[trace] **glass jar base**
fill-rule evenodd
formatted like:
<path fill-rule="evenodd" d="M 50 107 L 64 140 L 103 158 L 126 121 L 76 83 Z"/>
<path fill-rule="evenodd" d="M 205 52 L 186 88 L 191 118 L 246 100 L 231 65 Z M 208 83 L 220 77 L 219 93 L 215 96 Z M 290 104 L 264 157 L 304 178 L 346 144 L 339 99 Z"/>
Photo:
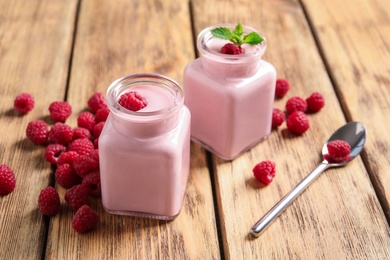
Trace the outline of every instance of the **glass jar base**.
<path fill-rule="evenodd" d="M 191 137 L 191 141 L 198 144 L 203 148 L 208 151 L 212 153 L 218 157 L 226 161 L 231 161 L 237 158 L 258 144 L 262 142 L 268 138 L 268 135 L 265 136 L 255 141 L 245 148 L 240 152 L 239 153 L 232 156 L 227 156 L 223 155 L 219 152 L 213 149 L 213 148 L 201 141 L 192 136 Z"/>
<path fill-rule="evenodd" d="M 180 214 L 180 210 L 176 215 L 172 216 L 166 216 L 153 214 L 149 213 L 141 212 L 125 211 L 121 211 L 109 210 L 105 208 L 104 208 L 108 213 L 116 215 L 129 216 L 135 217 L 148 218 L 162 220 L 166 220 L 168 221 L 173 220 Z"/>

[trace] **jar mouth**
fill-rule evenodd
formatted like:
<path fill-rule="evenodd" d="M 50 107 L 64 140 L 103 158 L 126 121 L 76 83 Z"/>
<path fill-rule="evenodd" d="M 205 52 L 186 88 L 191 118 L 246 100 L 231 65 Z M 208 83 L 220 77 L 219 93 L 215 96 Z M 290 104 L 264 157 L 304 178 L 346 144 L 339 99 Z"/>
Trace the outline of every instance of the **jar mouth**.
<path fill-rule="evenodd" d="M 163 75 L 152 73 L 141 73 L 137 74 L 131 74 L 120 78 L 111 83 L 106 93 L 107 103 L 111 111 L 121 116 L 130 117 L 137 117 L 137 121 L 141 118 L 150 119 L 154 117 L 159 118 L 162 116 L 168 116 L 175 113 L 184 103 L 184 92 L 181 86 L 175 81 Z M 120 96 L 125 93 L 133 90 L 133 88 L 136 92 L 138 87 L 158 88 L 159 89 L 165 91 L 172 96 L 172 101 L 167 105 L 157 109 L 142 111 L 142 109 L 138 111 L 132 111 L 122 106 L 117 102 Z"/>
<path fill-rule="evenodd" d="M 197 47 L 201 55 L 217 60 L 221 60 L 225 63 L 245 63 L 253 61 L 255 59 L 259 59 L 265 53 L 266 47 L 266 39 L 262 33 L 251 27 L 243 25 L 243 33 L 247 34 L 251 32 L 255 32 L 259 34 L 263 39 L 261 43 L 254 46 L 251 46 L 247 44 L 242 45 L 246 50 L 244 54 L 234 55 L 224 54 L 219 51 L 222 46 L 231 41 L 216 38 L 211 34 L 211 30 L 220 27 L 226 27 L 232 30 L 237 26 L 233 24 L 219 24 L 217 25 L 211 26 L 204 29 L 199 33 L 197 40 Z M 215 47 L 220 45 L 219 49 Z"/>

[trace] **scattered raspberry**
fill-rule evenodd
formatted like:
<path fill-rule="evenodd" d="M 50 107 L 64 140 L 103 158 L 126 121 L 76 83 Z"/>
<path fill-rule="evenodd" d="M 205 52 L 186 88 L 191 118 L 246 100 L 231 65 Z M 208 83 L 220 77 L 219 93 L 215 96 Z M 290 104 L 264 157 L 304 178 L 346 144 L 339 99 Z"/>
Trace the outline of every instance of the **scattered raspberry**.
<path fill-rule="evenodd" d="M 102 93 L 96 92 L 98 93 L 93 94 L 90 98 L 87 103 L 88 103 L 88 108 L 94 113 L 96 113 L 99 109 L 108 107 L 107 106 L 104 94 Z"/>
<path fill-rule="evenodd" d="M 276 128 L 280 126 L 283 123 L 285 119 L 285 115 L 283 111 L 279 109 L 275 108 L 273 109 L 272 118 L 272 128 Z"/>
<path fill-rule="evenodd" d="M 78 127 L 82 127 L 87 129 L 92 132 L 93 128 L 95 124 L 95 118 L 93 114 L 89 112 L 83 112 L 78 116 L 77 123 Z"/>
<path fill-rule="evenodd" d="M 308 110 L 314 112 L 316 112 L 320 110 L 324 107 L 325 104 L 323 96 L 318 92 L 314 92 L 314 93 L 310 95 L 310 97 L 306 99 L 307 104 L 308 106 Z"/>
<path fill-rule="evenodd" d="M 51 144 L 47 146 L 44 153 L 44 157 L 45 157 L 47 161 L 53 164 L 56 164 L 60 155 L 64 152 L 66 151 L 66 147 L 64 145 L 58 144 Z"/>
<path fill-rule="evenodd" d="M 93 134 L 95 138 L 99 138 L 100 135 L 103 129 L 105 122 L 101 122 L 95 125 L 93 130 Z"/>
<path fill-rule="evenodd" d="M 59 157 L 58 158 L 57 162 L 57 166 L 59 166 L 63 164 L 68 164 L 73 165 L 73 163 L 76 157 L 80 156 L 79 155 L 77 152 L 73 151 L 66 151 L 62 153 L 61 153 Z"/>
<path fill-rule="evenodd" d="M 100 172 L 98 171 L 94 171 L 85 176 L 82 181 L 82 185 L 89 191 L 89 195 L 90 195 L 94 197 L 101 197 L 101 191 L 100 176 Z"/>
<path fill-rule="evenodd" d="M 98 215 L 87 205 L 83 205 L 85 206 L 80 207 L 77 211 L 73 218 L 72 222 L 72 226 L 75 231 L 79 233 L 82 233 L 89 230 L 93 228 L 97 225 L 98 221 Z"/>
<path fill-rule="evenodd" d="M 16 181 L 14 173 L 7 165 L 0 165 L 0 195 L 6 195 L 10 193 L 14 190 L 16 185 Z"/>
<path fill-rule="evenodd" d="M 66 145 L 72 140 L 73 136 L 73 130 L 69 125 L 59 122 L 58 122 L 52 126 L 48 134 L 49 140 L 53 143 L 61 144 Z"/>
<path fill-rule="evenodd" d="M 286 101 L 286 110 L 287 114 L 291 114 L 295 111 L 300 111 L 305 112 L 307 109 L 307 104 L 305 100 L 300 97 L 296 96 L 297 97 L 292 97 Z"/>
<path fill-rule="evenodd" d="M 324 158 L 331 162 L 341 162 L 347 160 L 350 155 L 351 148 L 348 142 L 341 140 L 336 140 L 332 141 L 327 144 L 328 154 L 328 158 Z"/>
<path fill-rule="evenodd" d="M 77 139 L 71 142 L 68 147 L 68 151 L 74 151 L 81 155 L 88 155 L 94 148 L 94 146 L 91 140 L 84 138 L 80 138 L 82 139 Z"/>
<path fill-rule="evenodd" d="M 231 43 L 227 43 L 221 48 L 220 52 L 223 54 L 236 55 L 243 54 L 245 53 L 245 49 L 241 48 L 241 46 Z"/>
<path fill-rule="evenodd" d="M 86 138 L 90 140 L 92 139 L 92 137 L 91 133 L 88 129 L 81 127 L 76 127 L 73 131 L 73 140 L 79 139 L 82 138 Z"/>
<path fill-rule="evenodd" d="M 29 123 L 26 129 L 26 134 L 27 138 L 36 144 L 40 145 L 44 145 L 47 142 L 48 138 L 49 127 L 48 126 L 44 121 L 40 120 L 36 120 Z"/>
<path fill-rule="evenodd" d="M 133 111 L 137 111 L 147 106 L 147 102 L 144 97 L 141 96 L 138 92 L 134 91 L 131 91 L 121 95 L 118 101 L 118 102 L 121 106 L 125 108 Z"/>
<path fill-rule="evenodd" d="M 310 126 L 310 125 L 309 121 L 307 117 L 303 112 L 299 111 L 295 111 L 288 117 L 286 123 L 287 123 L 287 127 L 290 132 L 297 134 L 302 134 L 308 130 Z"/>
<path fill-rule="evenodd" d="M 277 79 L 276 82 L 275 93 L 275 97 L 279 98 L 283 98 L 289 90 L 290 88 L 290 84 L 287 80 L 283 79 Z"/>
<path fill-rule="evenodd" d="M 102 108 L 97 111 L 95 117 L 95 119 L 96 123 L 103 122 L 105 122 L 107 119 L 110 112 L 110 109 L 106 107 L 107 108 Z"/>
<path fill-rule="evenodd" d="M 59 212 L 60 208 L 60 200 L 58 192 L 52 187 L 47 187 L 41 191 L 38 200 L 38 207 L 41 213 L 48 216 L 53 216 L 57 214 Z"/>
<path fill-rule="evenodd" d="M 55 178 L 57 183 L 64 188 L 68 189 L 73 187 L 74 186 L 79 184 L 82 182 L 82 178 L 78 175 L 76 173 L 72 166 L 69 164 L 62 164 L 56 169 L 55 174 Z"/>
<path fill-rule="evenodd" d="M 55 101 L 50 104 L 49 109 L 51 119 L 56 122 L 65 122 L 67 118 L 71 115 L 72 111 L 72 108 L 68 102 L 62 101 Z"/>
<path fill-rule="evenodd" d="M 22 93 L 15 98 L 14 103 L 14 107 L 19 113 L 24 115 L 31 111 L 34 107 L 35 104 L 34 99 L 32 95 L 27 93 Z"/>
<path fill-rule="evenodd" d="M 88 203 L 88 190 L 81 184 L 74 186 L 67 191 L 65 195 L 65 200 L 70 208 L 75 211 L 77 211 L 81 206 L 89 204 Z"/>
<path fill-rule="evenodd" d="M 275 163 L 271 161 L 263 161 L 259 163 L 253 168 L 253 172 L 255 179 L 265 184 L 270 184 L 275 176 L 276 171 L 275 168 Z"/>
<path fill-rule="evenodd" d="M 99 168 L 99 165 L 97 161 L 89 155 L 80 155 L 74 160 L 73 165 L 73 166 L 77 174 L 82 177 L 86 176 L 89 173 Z"/>

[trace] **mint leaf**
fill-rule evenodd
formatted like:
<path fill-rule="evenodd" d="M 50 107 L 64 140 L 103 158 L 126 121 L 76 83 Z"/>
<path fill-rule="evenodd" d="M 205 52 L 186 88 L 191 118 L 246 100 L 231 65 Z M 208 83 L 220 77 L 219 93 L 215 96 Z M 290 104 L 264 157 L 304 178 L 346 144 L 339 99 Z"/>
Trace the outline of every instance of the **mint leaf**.
<path fill-rule="evenodd" d="M 233 32 L 229 29 L 225 27 L 218 27 L 220 28 L 216 28 L 212 30 L 211 31 L 212 35 L 217 38 L 228 40 L 230 41 L 231 40 L 233 36 Z"/>
<path fill-rule="evenodd" d="M 251 45 L 256 45 L 262 42 L 263 40 L 256 32 L 252 32 L 244 36 L 243 40 L 243 44 L 244 43 Z"/>
<path fill-rule="evenodd" d="M 237 36 L 241 37 L 241 36 L 243 32 L 242 24 L 240 23 L 239 22 L 234 31 L 234 32 Z"/>

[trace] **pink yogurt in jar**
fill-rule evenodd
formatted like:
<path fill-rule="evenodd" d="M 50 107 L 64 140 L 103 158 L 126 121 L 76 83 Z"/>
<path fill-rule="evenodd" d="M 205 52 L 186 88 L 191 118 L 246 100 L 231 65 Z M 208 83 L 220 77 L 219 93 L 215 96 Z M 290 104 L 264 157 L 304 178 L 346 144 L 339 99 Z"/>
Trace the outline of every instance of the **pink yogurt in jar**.
<path fill-rule="evenodd" d="M 190 147 L 190 112 L 184 104 L 184 93 L 179 84 L 169 78 L 156 74 L 136 74 L 121 78 L 112 83 L 107 91 L 107 102 L 111 111 L 99 139 L 100 172 L 101 176 L 102 202 L 106 211 L 115 214 L 146 217 L 168 220 L 173 219 L 179 214 L 186 188 L 189 171 Z M 129 91 L 136 91 L 147 100 L 147 107 L 137 111 L 131 111 L 119 105 L 118 100 L 120 96 Z"/>
<path fill-rule="evenodd" d="M 266 138 L 271 131 L 276 78 L 275 68 L 269 63 L 261 59 L 266 49 L 266 42 L 265 38 L 260 44 L 253 46 L 245 44 L 241 45 L 245 50 L 244 54 L 236 55 L 222 54 L 219 49 L 229 41 L 214 38 L 210 31 L 217 27 L 227 27 L 234 30 L 234 26 L 230 24 L 223 24 L 204 29 L 198 36 L 197 47 L 202 56 L 187 65 L 184 72 L 184 88 L 186 97 L 185 104 L 191 112 L 191 139 L 221 158 L 227 160 L 233 160 Z M 247 26 L 243 26 L 244 34 L 257 31 Z"/>

